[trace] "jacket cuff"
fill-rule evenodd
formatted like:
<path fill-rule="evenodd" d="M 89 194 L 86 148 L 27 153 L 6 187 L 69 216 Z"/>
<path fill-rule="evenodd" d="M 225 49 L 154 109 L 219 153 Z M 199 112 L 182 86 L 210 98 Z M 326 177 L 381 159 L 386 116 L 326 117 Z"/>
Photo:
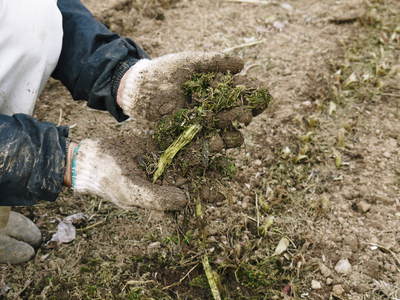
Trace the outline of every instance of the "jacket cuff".
<path fill-rule="evenodd" d="M 17 114 L 11 117 L 0 114 L 0 205 L 11 206 L 19 206 L 34 205 L 40 200 L 51 201 L 55 201 L 62 189 L 65 170 L 66 158 L 66 144 L 68 133 L 68 127 L 58 127 L 50 123 L 38 121 L 29 116 L 22 114 Z"/>
<path fill-rule="evenodd" d="M 137 59 L 130 57 L 125 60 L 119 63 L 116 67 L 112 76 L 112 82 L 111 91 L 112 95 L 116 100 L 119 86 L 122 79 L 125 73 L 134 65 L 138 62 L 138 59 Z"/>

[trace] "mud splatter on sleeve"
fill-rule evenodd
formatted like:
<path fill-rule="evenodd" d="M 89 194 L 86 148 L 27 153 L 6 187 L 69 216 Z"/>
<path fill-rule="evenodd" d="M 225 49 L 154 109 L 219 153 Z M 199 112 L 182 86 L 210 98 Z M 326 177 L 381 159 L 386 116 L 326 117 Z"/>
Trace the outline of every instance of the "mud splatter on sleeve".
<path fill-rule="evenodd" d="M 87 100 L 89 107 L 102 110 L 108 110 L 119 122 L 128 119 L 116 103 L 112 92 L 113 82 L 113 75 L 116 69 L 120 68 L 122 62 L 127 61 L 132 65 L 138 60 L 149 56 L 136 44 L 131 40 L 120 36 L 108 30 L 105 26 L 95 19 L 91 13 L 85 8 L 79 0 L 58 0 L 57 4 L 62 14 L 64 35 L 62 52 L 57 66 L 52 76 L 62 82 L 68 89 L 75 100 Z"/>
<path fill-rule="evenodd" d="M 68 127 L 58 127 L 53 124 L 45 122 L 40 122 L 27 115 L 21 114 L 17 114 L 11 117 L 0 114 L 0 206 L 7 206 L 34 205 L 38 200 L 54 201 L 57 197 L 62 188 L 65 169 L 66 148 L 66 138 L 68 134 Z"/>

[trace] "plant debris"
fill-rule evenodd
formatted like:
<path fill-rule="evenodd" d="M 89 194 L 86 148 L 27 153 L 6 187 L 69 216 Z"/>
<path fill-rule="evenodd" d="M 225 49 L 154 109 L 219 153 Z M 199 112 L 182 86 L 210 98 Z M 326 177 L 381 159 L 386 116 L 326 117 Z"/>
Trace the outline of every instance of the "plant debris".
<path fill-rule="evenodd" d="M 159 157 L 157 168 L 152 175 L 154 183 L 171 163 L 176 154 L 182 150 L 186 145 L 191 143 L 195 146 L 186 148 L 174 163 L 173 170 L 180 170 L 181 176 L 188 176 L 189 167 L 199 169 L 197 173 L 202 175 L 206 171 L 212 169 L 226 175 L 230 173 L 234 167 L 228 163 L 229 159 L 218 153 L 224 148 L 232 148 L 240 146 L 243 142 L 243 138 L 238 130 L 242 124 L 248 125 L 254 116 L 265 110 L 271 100 L 271 96 L 267 90 L 263 88 L 248 87 L 242 84 L 238 84 L 238 80 L 230 74 L 212 73 L 200 73 L 194 75 L 192 79 L 186 82 L 183 87 L 188 98 L 189 106 L 177 112 L 162 119 L 158 124 L 153 136 L 158 149 L 163 152 Z"/>

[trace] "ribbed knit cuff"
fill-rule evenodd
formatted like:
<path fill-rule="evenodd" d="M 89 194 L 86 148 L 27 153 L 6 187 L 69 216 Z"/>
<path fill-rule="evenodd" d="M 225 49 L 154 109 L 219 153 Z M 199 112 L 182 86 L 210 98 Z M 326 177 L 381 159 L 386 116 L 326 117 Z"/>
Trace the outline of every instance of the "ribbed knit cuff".
<path fill-rule="evenodd" d="M 123 76 L 130 68 L 138 62 L 138 58 L 128 57 L 126 60 L 122 61 L 115 67 L 114 72 L 112 76 L 112 83 L 111 90 L 112 96 L 116 99 L 118 91 L 119 86 Z"/>
<path fill-rule="evenodd" d="M 96 191 L 98 194 L 101 190 L 101 187 L 99 183 L 101 179 L 99 175 L 103 172 L 98 172 L 103 168 L 98 166 L 98 157 L 99 147 L 97 141 L 89 140 L 82 140 L 79 144 L 74 150 L 72 161 L 71 171 L 72 175 L 72 187 L 75 192 L 79 192 Z"/>
<path fill-rule="evenodd" d="M 126 114 L 132 117 L 131 113 L 140 97 L 140 92 L 138 88 L 143 81 L 142 77 L 146 70 L 149 70 L 154 61 L 147 59 L 141 59 L 131 68 L 127 74 L 124 79 L 124 84 L 123 88 L 120 92 L 119 99 L 118 98 L 119 103 L 125 114 Z"/>

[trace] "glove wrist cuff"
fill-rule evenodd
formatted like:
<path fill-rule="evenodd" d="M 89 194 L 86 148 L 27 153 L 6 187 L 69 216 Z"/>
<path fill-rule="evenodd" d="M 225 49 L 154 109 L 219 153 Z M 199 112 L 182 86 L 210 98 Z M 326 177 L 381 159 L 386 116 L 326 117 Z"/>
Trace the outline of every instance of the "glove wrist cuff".
<path fill-rule="evenodd" d="M 143 75 L 149 67 L 151 60 L 147 59 L 141 59 L 135 64 L 130 67 L 128 71 L 125 72 L 121 79 L 118 87 L 117 96 L 117 102 L 122 109 L 125 114 L 132 117 L 132 112 L 139 98 L 138 89 L 139 82 L 141 82 Z"/>
<path fill-rule="evenodd" d="M 99 183 L 102 179 L 102 168 L 105 167 L 99 159 L 99 148 L 98 141 L 92 140 L 87 139 L 80 142 L 78 146 L 73 150 L 73 156 L 71 165 L 72 181 L 72 187 L 75 192 L 80 193 L 84 193 L 88 191 L 100 191 Z"/>
<path fill-rule="evenodd" d="M 134 65 L 138 62 L 138 59 L 131 57 L 130 57 L 125 60 L 119 63 L 115 68 L 112 77 L 111 93 L 115 100 L 116 99 L 117 99 L 118 90 L 121 81 L 126 72 Z"/>

